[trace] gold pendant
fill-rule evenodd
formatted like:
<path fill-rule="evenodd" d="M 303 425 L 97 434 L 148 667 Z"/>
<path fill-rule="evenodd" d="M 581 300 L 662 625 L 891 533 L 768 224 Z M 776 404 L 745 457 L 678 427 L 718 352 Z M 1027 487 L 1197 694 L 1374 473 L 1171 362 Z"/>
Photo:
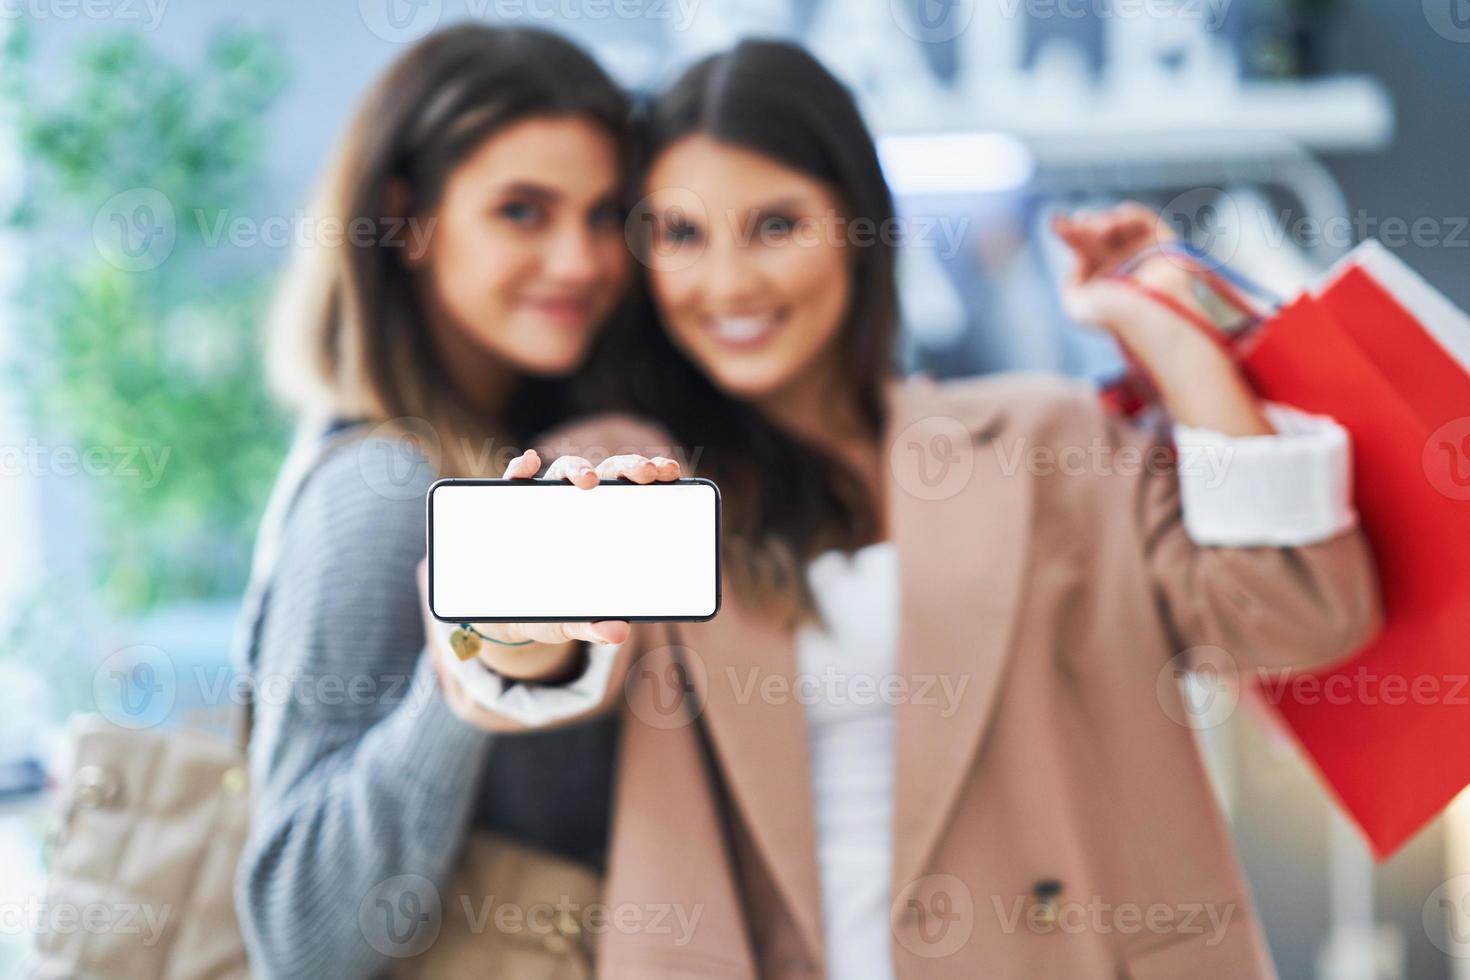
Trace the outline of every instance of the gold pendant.
<path fill-rule="evenodd" d="M 460 661 L 466 661 L 476 656 L 480 650 L 481 644 L 480 636 L 461 627 L 457 627 L 450 633 L 449 642 L 452 650 Z"/>

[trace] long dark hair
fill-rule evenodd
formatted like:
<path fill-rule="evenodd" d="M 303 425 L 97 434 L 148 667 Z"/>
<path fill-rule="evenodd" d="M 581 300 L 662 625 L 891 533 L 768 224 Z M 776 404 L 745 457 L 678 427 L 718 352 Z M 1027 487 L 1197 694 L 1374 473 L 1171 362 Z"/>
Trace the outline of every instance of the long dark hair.
<path fill-rule="evenodd" d="M 865 481 L 835 457 L 775 426 L 753 406 L 724 393 L 673 345 L 650 306 L 649 315 L 633 319 L 619 338 L 624 345 L 604 362 L 638 366 L 632 380 L 623 374 L 625 407 L 668 426 L 682 447 L 699 450 L 698 472 L 716 480 L 723 490 L 727 561 L 735 587 L 762 605 L 779 607 L 794 621 L 814 612 L 803 569 L 814 556 L 834 548 L 849 552 L 875 539 L 881 521 Z M 894 209 L 873 141 L 848 90 L 816 60 L 798 46 L 779 41 L 745 40 L 729 51 L 700 60 L 646 107 L 641 122 L 646 165 L 679 139 L 696 134 L 761 153 L 834 188 L 849 221 L 861 218 L 886 231 L 893 225 Z M 876 442 L 886 421 L 885 384 L 894 372 L 894 345 L 898 322 L 892 237 L 885 233 L 853 249 L 852 294 L 838 338 L 840 373 L 863 426 Z"/>
<path fill-rule="evenodd" d="M 575 411 L 572 381 L 523 377 L 514 393 L 505 419 L 479 418 L 459 395 L 432 341 L 403 247 L 388 247 L 382 239 L 393 233 L 394 223 L 436 208 L 451 173 L 491 135 L 510 124 L 537 115 L 587 118 L 607 131 L 622 149 L 631 170 L 630 105 L 624 93 L 587 54 L 565 39 L 545 31 L 466 25 L 445 29 L 422 40 L 389 67 L 362 101 L 319 190 L 314 212 L 319 219 L 334 218 L 344 223 L 371 221 L 379 231 L 371 243 L 350 235 L 333 247 L 317 247 L 298 253 L 272 315 L 271 374 L 277 391 L 302 413 L 374 419 L 423 418 L 439 433 L 448 472 L 468 473 L 474 462 L 457 454 L 467 438 L 506 437 L 522 441 Z"/>

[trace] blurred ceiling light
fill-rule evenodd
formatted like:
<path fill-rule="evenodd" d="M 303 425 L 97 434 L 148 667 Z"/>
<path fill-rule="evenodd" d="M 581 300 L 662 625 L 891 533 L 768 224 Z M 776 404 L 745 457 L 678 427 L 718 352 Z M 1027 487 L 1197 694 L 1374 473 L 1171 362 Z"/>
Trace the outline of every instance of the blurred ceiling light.
<path fill-rule="evenodd" d="M 883 170 L 893 192 L 899 196 L 1000 192 L 1020 188 L 1030 180 L 1035 168 L 1034 158 L 1023 142 L 1000 132 L 965 132 L 892 134 L 878 138 L 878 150 Z"/>

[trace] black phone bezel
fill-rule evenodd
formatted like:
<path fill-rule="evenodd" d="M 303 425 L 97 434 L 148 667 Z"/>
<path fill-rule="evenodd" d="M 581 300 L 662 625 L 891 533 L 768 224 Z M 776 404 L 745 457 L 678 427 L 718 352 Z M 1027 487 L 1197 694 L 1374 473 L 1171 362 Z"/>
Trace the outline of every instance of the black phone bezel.
<path fill-rule="evenodd" d="M 663 486 L 703 484 L 710 487 L 714 493 L 716 546 L 715 551 L 715 607 L 708 615 L 688 616 L 561 615 L 536 617 L 458 616 L 443 616 L 434 608 L 433 515 L 434 492 L 444 486 L 493 486 L 539 488 L 571 485 L 570 480 L 445 478 L 435 481 L 426 492 L 426 535 L 428 590 L 425 598 L 431 614 L 437 621 L 449 623 L 482 622 L 588 622 L 610 620 L 633 622 L 705 622 L 717 617 L 722 605 L 723 589 L 721 558 L 722 526 L 722 497 L 718 485 L 706 478 L 684 478 L 647 484 L 639 484 L 626 479 L 602 480 L 596 489 L 619 487 L 649 488 Z"/>

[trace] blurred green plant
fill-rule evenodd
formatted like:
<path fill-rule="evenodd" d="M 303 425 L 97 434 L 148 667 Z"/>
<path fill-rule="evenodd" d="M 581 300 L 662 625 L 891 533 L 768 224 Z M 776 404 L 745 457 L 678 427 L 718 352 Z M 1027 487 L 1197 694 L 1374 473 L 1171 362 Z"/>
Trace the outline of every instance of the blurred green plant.
<path fill-rule="evenodd" d="M 26 271 L 14 306 L 19 320 L 11 365 L 33 422 L 50 446 L 67 446 L 109 461 L 107 475 L 88 477 L 92 566 L 105 603 L 124 615 L 167 601 L 237 594 L 246 579 L 253 528 L 287 442 L 287 423 L 265 393 L 260 354 L 270 271 L 241 261 L 190 216 L 244 206 L 260 180 L 267 111 L 286 85 L 287 64 L 267 36 L 237 31 L 217 33 L 193 68 L 172 63 L 139 35 L 106 35 L 86 43 L 61 67 L 38 59 L 30 26 L 19 20 L 0 47 L 0 108 L 17 132 L 24 166 L 22 193 L 5 219 L 27 241 Z M 172 247 L 160 261 L 130 266 L 109 253 L 98 236 L 116 216 L 106 211 L 121 193 L 171 205 Z"/>

